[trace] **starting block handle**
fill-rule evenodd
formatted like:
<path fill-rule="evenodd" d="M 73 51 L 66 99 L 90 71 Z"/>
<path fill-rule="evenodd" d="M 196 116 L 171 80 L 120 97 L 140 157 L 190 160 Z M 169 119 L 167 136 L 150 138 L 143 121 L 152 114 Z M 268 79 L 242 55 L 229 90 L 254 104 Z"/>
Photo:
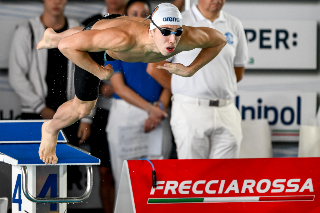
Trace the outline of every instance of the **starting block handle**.
<path fill-rule="evenodd" d="M 58 198 L 60 197 L 54 198 L 40 198 L 32 196 L 29 192 L 28 187 L 28 173 L 26 165 L 21 167 L 22 173 L 22 186 L 23 192 L 27 199 L 31 201 L 31 202 L 40 203 L 76 203 L 81 202 L 89 197 L 91 193 L 93 184 L 93 177 L 92 166 L 86 166 L 87 174 L 87 186 L 86 190 L 82 196 L 78 197 L 72 197 Z"/>

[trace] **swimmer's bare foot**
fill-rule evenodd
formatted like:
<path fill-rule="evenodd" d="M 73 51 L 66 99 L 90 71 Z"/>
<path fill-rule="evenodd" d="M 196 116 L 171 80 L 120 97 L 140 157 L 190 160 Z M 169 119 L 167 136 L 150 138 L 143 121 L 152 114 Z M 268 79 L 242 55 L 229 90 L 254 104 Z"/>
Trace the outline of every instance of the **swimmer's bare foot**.
<path fill-rule="evenodd" d="M 43 123 L 42 128 L 42 134 L 41 143 L 39 149 L 39 156 L 42 161 L 46 164 L 56 164 L 58 161 L 58 159 L 56 155 L 56 149 L 58 134 L 53 134 L 48 132 L 47 130 L 47 126 L 50 124 L 51 120 Z"/>
<path fill-rule="evenodd" d="M 39 49 L 46 49 L 57 48 L 58 42 L 56 45 L 54 41 L 54 37 L 57 33 L 51 28 L 47 28 L 44 33 L 44 35 L 41 41 L 38 43 L 36 48 Z"/>

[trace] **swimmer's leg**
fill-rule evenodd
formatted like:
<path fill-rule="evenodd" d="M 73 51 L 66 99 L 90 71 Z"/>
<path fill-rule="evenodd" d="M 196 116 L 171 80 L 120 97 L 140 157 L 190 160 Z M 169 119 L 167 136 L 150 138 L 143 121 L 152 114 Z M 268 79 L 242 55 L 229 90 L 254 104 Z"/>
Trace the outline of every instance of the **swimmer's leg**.
<path fill-rule="evenodd" d="M 97 100 L 89 101 L 82 101 L 76 97 L 72 100 L 66 102 L 59 107 L 52 120 L 46 121 L 42 126 L 42 135 L 41 142 L 39 150 L 39 154 L 40 158 L 44 163 L 49 164 L 56 164 L 58 160 L 56 154 L 56 150 L 57 140 L 58 134 L 61 129 L 70 125 L 74 123 L 80 119 L 89 115 L 92 111 L 95 105 Z"/>
<path fill-rule="evenodd" d="M 44 33 L 44 35 L 42 39 L 37 45 L 37 49 L 48 49 L 57 48 L 60 41 L 62 39 L 66 37 L 79 32 L 83 30 L 83 27 L 74 27 L 57 34 L 52 28 L 47 28 Z"/>

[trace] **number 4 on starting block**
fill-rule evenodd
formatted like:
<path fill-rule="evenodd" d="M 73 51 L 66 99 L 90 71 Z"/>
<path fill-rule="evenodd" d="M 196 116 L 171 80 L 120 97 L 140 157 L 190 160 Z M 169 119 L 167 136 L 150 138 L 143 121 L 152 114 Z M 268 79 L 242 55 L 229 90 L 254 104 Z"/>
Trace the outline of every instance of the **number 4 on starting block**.
<path fill-rule="evenodd" d="M 286 213 L 299 212 L 307 213 L 320 212 L 320 172 L 318 168 L 320 164 L 320 158 L 266 158 L 262 159 L 222 159 L 200 160 L 152 160 L 157 176 L 157 188 L 152 188 L 152 170 L 148 162 L 139 160 L 125 161 L 122 172 L 115 210 L 115 213 L 143 213 L 147 212 L 158 213 L 174 213 L 178 212 L 191 213 L 210 213 L 214 212 L 237 213 L 257 212 L 261 213 L 278 212 Z"/>
<path fill-rule="evenodd" d="M 28 200 L 24 195 L 22 191 L 22 176 L 21 167 L 19 166 L 12 166 L 12 211 L 13 213 L 18 212 L 24 212 L 22 213 L 29 212 L 36 212 L 36 203 L 33 203 Z M 28 166 L 28 169 L 30 173 L 29 176 L 28 180 L 29 188 L 29 192 L 33 194 L 36 194 L 36 179 L 34 175 L 36 170 L 36 168 L 32 166 Z"/>
<path fill-rule="evenodd" d="M 22 189 L 21 186 L 22 188 L 21 181 L 21 174 L 18 174 L 17 176 L 16 183 L 14 187 L 13 192 L 12 203 L 14 204 L 18 204 L 18 208 L 20 212 L 21 210 L 22 200 L 21 193 Z"/>

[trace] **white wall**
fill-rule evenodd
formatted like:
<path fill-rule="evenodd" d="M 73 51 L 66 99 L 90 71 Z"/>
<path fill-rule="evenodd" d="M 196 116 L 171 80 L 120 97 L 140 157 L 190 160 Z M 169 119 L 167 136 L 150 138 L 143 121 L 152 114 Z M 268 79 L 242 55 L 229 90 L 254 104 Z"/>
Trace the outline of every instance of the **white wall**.
<path fill-rule="evenodd" d="M 237 1 L 227 0 L 223 9 L 241 20 L 314 20 L 320 21 L 320 1 L 299 1 L 295 2 L 271 1 L 266 2 L 262 1 Z M 315 91 L 320 95 L 320 68 L 318 59 L 318 70 L 247 70 L 243 79 L 238 85 L 239 91 L 280 91 L 278 90 L 290 91 L 294 90 L 299 91 Z M 13 31 L 16 24 L 36 15 L 40 15 L 42 10 L 42 4 L 37 2 L 29 3 L 0 3 L 0 29 L 1 27 L 0 35 L 2 39 L 0 41 L 0 68 L 7 68 L 8 53 Z M 80 21 L 92 14 L 100 11 L 103 5 L 103 1 L 100 3 L 95 1 L 94 3 L 80 3 L 72 2 L 68 3 L 66 10 L 67 15 Z M 164 1 L 152 1 L 152 6 L 154 6 Z M 318 53 L 319 51 L 319 40 L 318 42 Z M 196 2 L 196 0 L 191 0 L 191 2 Z"/>
<path fill-rule="evenodd" d="M 6 2 L 2 3 L 0 0 L 0 38 L 0 69 L 4 69 L 8 68 L 8 54 L 10 49 L 11 41 L 12 36 L 17 25 L 21 23 L 25 22 L 29 19 L 36 16 L 40 16 L 43 10 L 43 5 L 40 1 L 32 2 L 19 2 L 12 0 L 12 2 Z M 82 3 L 72 2 L 68 3 L 65 10 L 65 14 L 69 17 L 77 20 L 81 22 L 82 21 L 90 16 L 90 15 L 99 13 L 102 11 L 104 4 L 102 0 L 101 3 L 97 2 L 91 3 Z"/>
<path fill-rule="evenodd" d="M 305 20 L 303 21 L 311 20 L 315 20 L 320 24 L 320 1 L 297 1 L 295 2 L 291 1 L 287 2 L 281 1 L 256 1 L 226 0 L 223 10 L 233 15 L 241 20 Z M 318 66 L 317 70 L 246 70 L 244 78 L 238 85 L 238 91 L 244 91 L 292 91 L 317 92 L 319 97 L 320 91 L 320 64 L 318 59 Z M 197 0 L 191 0 L 192 4 L 197 3 Z M 318 57 L 319 59 L 319 38 L 318 40 Z M 161 1 L 154 1 L 153 4 L 161 3 Z"/>
<path fill-rule="evenodd" d="M 320 1 L 315 1 L 282 2 L 272 1 L 267 2 L 259 1 L 227 1 L 223 9 L 241 20 L 314 20 L 320 21 Z M 245 90 L 248 91 L 277 91 L 279 90 L 290 91 L 294 90 L 299 91 L 315 91 L 320 95 L 320 68 L 318 59 L 318 70 L 247 70 L 243 79 L 238 85 L 239 91 Z M 0 68 L 7 68 L 7 52 L 8 54 L 12 34 L 16 23 L 18 23 L 36 15 L 40 15 L 42 10 L 42 3 L 23 3 L 0 3 L 0 25 L 1 29 L 0 34 L 1 38 L 0 43 Z M 81 21 L 86 17 L 101 10 L 103 3 L 83 3 L 69 2 L 66 9 L 66 14 L 70 17 L 77 19 Z M 163 1 L 152 1 L 152 7 L 162 2 Z M 319 51 L 319 40 L 318 42 L 318 53 Z M 194 0 L 190 2 L 197 2 Z"/>
<path fill-rule="evenodd" d="M 316 20 L 320 23 L 320 2 L 292 2 L 288 3 L 284 2 L 274 2 L 270 3 L 262 2 L 229 2 L 227 1 L 223 9 L 241 20 Z M 301 70 L 297 71 L 289 70 L 255 70 L 257 71 L 247 70 L 243 79 L 239 84 L 238 88 L 239 90 L 262 91 L 277 91 L 281 90 L 288 91 L 316 91 L 319 95 L 320 91 L 320 84 L 319 61 L 318 59 L 318 69 L 313 71 Z M 319 52 L 319 40 L 318 42 L 318 54 Z"/>

